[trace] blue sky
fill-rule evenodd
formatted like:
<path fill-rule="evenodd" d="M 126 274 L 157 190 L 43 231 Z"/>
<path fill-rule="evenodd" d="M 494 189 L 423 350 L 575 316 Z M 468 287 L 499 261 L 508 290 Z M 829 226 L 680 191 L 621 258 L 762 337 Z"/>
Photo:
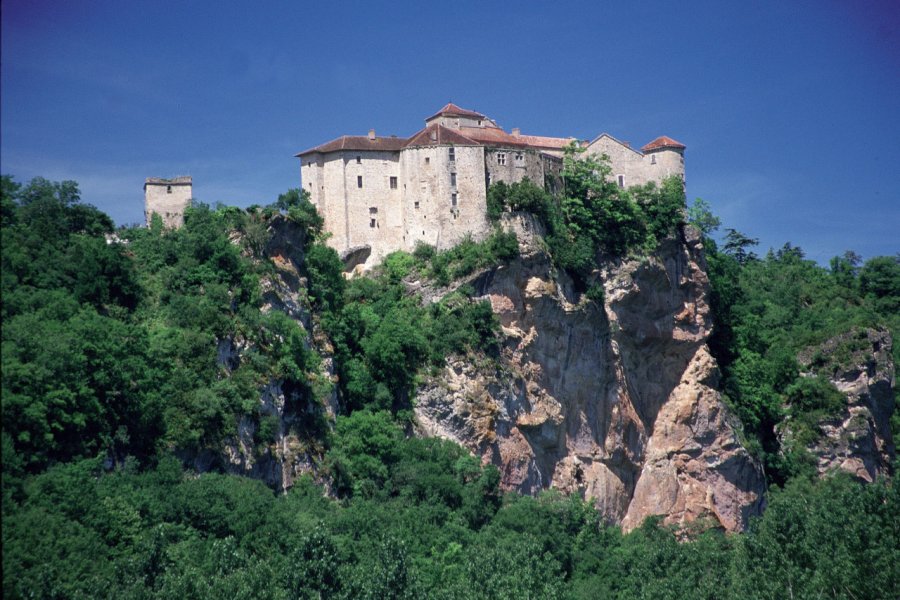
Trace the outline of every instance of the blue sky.
<path fill-rule="evenodd" d="M 604 131 L 639 146 L 664 133 L 686 144 L 688 198 L 704 197 L 726 225 L 761 240 L 760 251 L 791 241 L 821 263 L 851 248 L 865 257 L 900 252 L 900 7 L 893 1 L 743 2 L 353 2 L 181 2 L 3 0 L 0 135 L 0 169 L 22 181 L 38 176 L 79 181 L 84 200 L 106 211 L 120 224 L 142 220 L 144 177 L 192 174 L 196 199 L 233 204 L 269 203 L 289 187 L 299 187 L 297 152 L 344 134 L 410 134 L 447 101 L 485 113 L 505 128 L 520 127 L 524 133 L 592 138 Z"/>

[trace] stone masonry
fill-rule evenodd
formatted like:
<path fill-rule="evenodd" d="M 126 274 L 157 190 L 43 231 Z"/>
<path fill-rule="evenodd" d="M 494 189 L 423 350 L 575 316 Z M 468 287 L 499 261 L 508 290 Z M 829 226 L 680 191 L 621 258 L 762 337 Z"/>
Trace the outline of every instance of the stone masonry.
<path fill-rule="evenodd" d="M 171 179 L 155 178 L 147 178 L 144 185 L 145 199 L 145 218 L 149 228 L 154 212 L 162 218 L 163 225 L 168 228 L 177 228 L 183 224 L 185 210 L 191 204 L 192 196 L 192 178 L 188 176 L 182 176 Z"/>
<path fill-rule="evenodd" d="M 486 115 L 449 104 L 425 120 L 425 128 L 408 138 L 376 136 L 373 129 L 367 136 L 344 136 L 295 155 L 301 160 L 301 184 L 325 220 L 325 228 L 331 235 L 328 243 L 341 254 L 367 246 L 370 250 L 363 268 L 374 266 L 388 253 L 398 250 L 412 251 L 420 241 L 442 250 L 457 244 L 465 235 L 480 239 L 491 231 L 486 216 L 487 188 L 493 182 L 515 183 L 527 177 L 536 184 L 548 186 L 559 179 L 565 146 L 574 143 L 582 147 L 588 155 L 609 157 L 613 180 L 623 187 L 661 181 L 672 174 L 684 178 L 684 145 L 664 135 L 637 150 L 605 133 L 590 142 L 571 138 L 524 135 L 517 128 L 507 133 Z"/>

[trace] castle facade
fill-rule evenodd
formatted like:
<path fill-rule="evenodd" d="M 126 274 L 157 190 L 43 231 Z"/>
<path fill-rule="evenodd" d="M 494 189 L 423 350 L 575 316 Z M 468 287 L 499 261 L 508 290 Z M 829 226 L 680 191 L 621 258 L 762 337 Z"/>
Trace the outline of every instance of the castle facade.
<path fill-rule="evenodd" d="M 611 177 L 622 187 L 661 181 L 672 174 L 684 178 L 684 145 L 666 136 L 655 139 L 639 151 L 605 133 L 590 142 L 572 138 L 526 135 L 515 129 L 508 133 L 487 116 L 449 103 L 425 121 L 425 127 L 409 138 L 376 136 L 372 129 L 367 136 L 343 136 L 295 155 L 301 160 L 301 185 L 324 219 L 326 230 L 332 235 L 327 243 L 340 253 L 363 252 L 365 268 L 378 263 L 386 255 L 397 250 L 412 251 L 419 241 L 444 249 L 454 246 L 468 233 L 477 240 L 491 231 L 486 215 L 487 188 L 494 182 L 516 183 L 527 177 L 534 183 L 547 186 L 558 180 L 565 147 L 573 142 L 584 147 L 587 155 L 608 155 L 612 169 Z"/>

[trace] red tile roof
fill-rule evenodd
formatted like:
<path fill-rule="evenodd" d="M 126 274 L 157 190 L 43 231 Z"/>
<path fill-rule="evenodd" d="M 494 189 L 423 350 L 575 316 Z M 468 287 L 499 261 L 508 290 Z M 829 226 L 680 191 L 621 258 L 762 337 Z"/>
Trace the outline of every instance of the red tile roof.
<path fill-rule="evenodd" d="M 447 104 L 436 113 L 426 119 L 427 121 L 439 116 L 465 116 L 479 118 L 486 118 L 484 114 L 462 108 L 452 103 Z"/>
<path fill-rule="evenodd" d="M 478 142 L 461 133 L 456 130 L 445 127 L 435 123 L 430 125 L 411 136 L 406 142 L 404 147 L 446 145 L 477 146 Z"/>
<path fill-rule="evenodd" d="M 399 151 L 406 143 L 406 138 L 390 137 L 376 137 L 372 139 L 367 136 L 341 136 L 341 137 L 316 147 L 306 150 L 295 155 L 297 157 L 315 153 L 326 153 L 344 150 L 357 151 Z"/>
<path fill-rule="evenodd" d="M 663 148 L 686 149 L 685 145 L 667 136 L 660 136 L 643 147 L 641 148 L 642 152 L 646 152 Z"/>

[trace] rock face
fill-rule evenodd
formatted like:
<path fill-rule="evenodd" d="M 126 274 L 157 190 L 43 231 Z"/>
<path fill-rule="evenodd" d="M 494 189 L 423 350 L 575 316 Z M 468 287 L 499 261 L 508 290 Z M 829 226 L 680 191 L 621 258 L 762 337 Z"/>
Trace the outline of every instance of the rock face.
<path fill-rule="evenodd" d="M 608 264 L 597 274 L 603 289 L 603 301 L 579 298 L 565 274 L 556 273 L 537 239 L 534 222 L 519 216 L 509 223 L 519 235 L 521 258 L 478 277 L 472 284 L 491 304 L 502 325 L 505 342 L 499 361 L 486 360 L 481 364 L 451 359 L 441 374 L 426 381 L 416 395 L 417 432 L 449 438 L 466 446 L 500 468 L 504 488 L 531 494 L 552 487 L 592 499 L 608 521 L 631 529 L 650 515 L 662 515 L 665 523 L 683 525 L 702 518 L 732 531 L 744 528 L 749 516 L 762 510 L 764 479 L 761 467 L 739 443 L 733 425 L 716 389 L 719 371 L 706 346 L 712 323 L 707 302 L 708 285 L 699 237 L 688 228 L 678 239 L 664 242 L 655 257 Z"/>
<path fill-rule="evenodd" d="M 888 330 L 867 328 L 853 330 L 800 353 L 798 360 L 806 376 L 823 375 L 846 397 L 846 404 L 838 414 L 818 422 L 819 438 L 806 447 L 815 459 L 818 472 L 821 476 L 839 469 L 862 481 L 871 482 L 878 476 L 890 473 L 895 452 L 890 426 L 890 417 L 894 410 L 895 371 L 892 356 L 892 339 Z M 786 441 L 792 436 L 789 420 L 782 429 L 782 439 Z"/>
<path fill-rule="evenodd" d="M 237 435 L 226 440 L 219 455 L 209 457 L 210 465 L 194 464 L 201 472 L 217 464 L 229 472 L 259 479 L 276 489 L 285 490 L 293 486 L 295 479 L 304 474 L 317 475 L 317 466 L 324 452 L 323 441 L 316 431 L 307 431 L 309 422 L 333 422 L 338 410 L 336 392 L 333 388 L 321 398 L 310 399 L 309 391 L 272 377 L 260 390 L 259 416 L 263 419 L 270 419 L 270 426 L 275 430 L 272 443 L 258 443 L 256 439 L 261 420 L 243 416 L 237 424 Z M 262 312 L 279 311 L 285 313 L 307 332 L 307 345 L 315 347 L 323 359 L 318 378 L 327 382 L 333 375 L 333 366 L 328 344 L 314 322 L 306 293 L 307 285 L 298 268 L 303 260 L 304 236 L 300 228 L 287 219 L 277 217 L 269 223 L 271 238 L 258 259 L 272 261 L 274 273 L 261 279 L 260 284 L 263 299 Z M 225 339 L 219 341 L 218 362 L 227 372 L 237 368 L 248 345 L 245 340 Z"/>

